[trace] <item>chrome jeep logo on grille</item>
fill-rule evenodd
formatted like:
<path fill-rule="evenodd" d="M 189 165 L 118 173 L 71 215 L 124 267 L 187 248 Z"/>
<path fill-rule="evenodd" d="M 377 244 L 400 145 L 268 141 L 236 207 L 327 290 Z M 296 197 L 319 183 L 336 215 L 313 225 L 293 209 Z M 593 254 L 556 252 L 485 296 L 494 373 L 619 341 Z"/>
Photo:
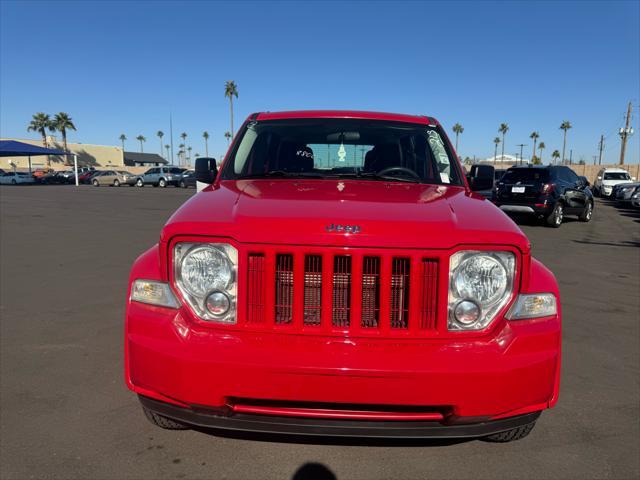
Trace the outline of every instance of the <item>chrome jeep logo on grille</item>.
<path fill-rule="evenodd" d="M 361 232 L 361 227 L 358 225 L 351 225 L 333 224 L 333 223 L 326 226 L 325 228 L 327 232 L 347 233 L 351 233 L 355 234 Z"/>

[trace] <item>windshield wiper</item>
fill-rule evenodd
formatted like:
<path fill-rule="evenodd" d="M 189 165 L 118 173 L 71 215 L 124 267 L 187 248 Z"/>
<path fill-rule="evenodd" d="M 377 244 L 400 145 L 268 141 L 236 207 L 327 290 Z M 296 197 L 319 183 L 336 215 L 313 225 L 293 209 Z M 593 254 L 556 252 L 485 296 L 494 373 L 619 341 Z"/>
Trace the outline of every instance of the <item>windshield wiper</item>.
<path fill-rule="evenodd" d="M 392 181 L 404 182 L 411 183 L 421 183 L 420 179 L 409 177 L 402 177 L 387 175 L 380 175 L 375 172 L 365 172 L 359 171 L 354 175 L 358 178 L 372 178 L 381 180 Z"/>
<path fill-rule="evenodd" d="M 320 174 L 311 172 L 289 172 L 281 170 L 274 170 L 272 171 L 264 172 L 244 175 L 237 177 L 238 180 L 243 179 L 268 178 L 274 177 L 293 178 L 324 178 L 324 176 Z"/>

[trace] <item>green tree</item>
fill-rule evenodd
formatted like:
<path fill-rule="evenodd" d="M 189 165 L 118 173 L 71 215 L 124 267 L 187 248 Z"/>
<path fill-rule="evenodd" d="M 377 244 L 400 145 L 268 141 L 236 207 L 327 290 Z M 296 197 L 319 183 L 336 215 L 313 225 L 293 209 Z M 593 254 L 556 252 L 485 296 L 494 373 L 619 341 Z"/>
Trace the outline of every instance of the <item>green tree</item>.
<path fill-rule="evenodd" d="M 164 131 L 163 133 L 160 129 L 156 134 L 158 136 L 160 143 L 160 148 L 159 153 L 160 151 L 160 156 L 162 156 L 163 150 L 163 143 L 162 139 L 164 135 Z"/>
<path fill-rule="evenodd" d="M 119 141 L 120 140 L 122 144 L 122 149 L 124 153 L 125 147 L 125 143 L 124 143 L 127 139 L 126 135 L 125 134 L 121 134 L 119 137 Z"/>
<path fill-rule="evenodd" d="M 567 131 L 573 127 L 569 121 L 563 121 L 560 126 L 559 128 L 564 131 L 563 132 L 563 141 L 562 160 L 562 164 L 566 163 L 565 162 L 566 141 Z"/>
<path fill-rule="evenodd" d="M 140 143 L 140 148 L 141 153 L 145 153 L 143 151 L 143 143 L 146 142 L 146 138 L 142 135 L 138 135 L 136 138 Z"/>
<path fill-rule="evenodd" d="M 77 130 L 71 118 L 67 113 L 63 112 L 58 112 L 54 117 L 52 123 L 51 128 L 60 132 L 61 133 L 64 147 L 64 151 L 68 152 L 67 141 L 67 130 Z"/>
<path fill-rule="evenodd" d="M 238 98 L 238 93 L 237 86 L 235 81 L 225 81 L 225 92 L 224 94 L 226 98 L 229 98 L 230 106 L 230 127 L 231 137 L 234 133 L 234 125 L 233 102 L 233 97 Z"/>
<path fill-rule="evenodd" d="M 498 146 L 501 142 L 500 138 L 499 137 L 495 137 L 493 140 L 494 146 L 495 144 L 494 153 L 494 165 L 495 165 L 497 157 L 497 152 Z"/>
<path fill-rule="evenodd" d="M 185 144 L 183 143 L 178 145 L 179 149 L 180 149 L 178 153 L 179 163 L 181 166 L 184 162 L 184 158 L 181 157 L 184 156 L 185 152 Z M 185 136 L 186 138 L 186 134 L 184 134 Z"/>
<path fill-rule="evenodd" d="M 205 156 L 208 157 L 208 140 L 210 137 L 209 133 L 206 131 L 204 131 L 202 135 L 205 141 Z"/>
<path fill-rule="evenodd" d="M 456 136 L 455 139 L 455 143 L 456 153 L 458 150 L 458 139 L 459 135 L 463 133 L 464 129 L 459 123 L 456 123 L 453 127 L 452 129 Z"/>
<path fill-rule="evenodd" d="M 542 162 L 542 152 L 546 147 L 545 143 L 541 141 L 538 145 L 539 153 L 539 158 L 541 164 Z"/>
<path fill-rule="evenodd" d="M 188 157 L 189 161 L 191 160 L 191 156 L 192 148 L 190 145 L 187 149 L 188 153 Z"/>
<path fill-rule="evenodd" d="M 28 126 L 27 131 L 34 131 L 40 133 L 42 137 L 42 141 L 45 148 L 47 147 L 47 137 L 46 139 L 47 129 L 52 129 L 52 123 L 49 115 L 42 112 L 38 112 L 32 116 L 32 119 Z"/>
<path fill-rule="evenodd" d="M 230 140 L 232 137 L 232 136 L 231 132 L 227 131 L 224 135 L 227 141 L 228 146 L 230 141 Z"/>
<path fill-rule="evenodd" d="M 537 131 L 533 131 L 530 135 L 530 137 L 533 141 L 533 145 L 532 162 L 536 156 L 536 147 L 537 139 L 539 138 L 539 134 Z"/>
<path fill-rule="evenodd" d="M 168 160 L 170 156 L 170 146 L 171 145 L 167 144 L 164 146 L 166 150 L 166 159 Z"/>
<path fill-rule="evenodd" d="M 560 152 L 558 150 L 554 150 L 552 153 L 553 163 L 555 164 L 560 156 Z"/>
<path fill-rule="evenodd" d="M 502 146 L 501 161 L 504 162 L 504 156 L 505 140 L 505 136 L 509 129 L 509 127 L 507 123 L 502 123 L 499 128 L 499 132 L 502 133 Z"/>

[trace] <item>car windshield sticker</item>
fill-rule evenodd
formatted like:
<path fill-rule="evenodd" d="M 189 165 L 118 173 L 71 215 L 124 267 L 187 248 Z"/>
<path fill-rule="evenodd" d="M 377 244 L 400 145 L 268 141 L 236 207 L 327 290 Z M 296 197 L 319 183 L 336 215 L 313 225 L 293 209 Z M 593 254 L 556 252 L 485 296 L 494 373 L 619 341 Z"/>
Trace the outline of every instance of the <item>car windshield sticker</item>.
<path fill-rule="evenodd" d="M 449 167 L 449 158 L 441 138 L 437 132 L 433 130 L 428 130 L 428 139 L 430 146 L 439 165 L 442 169 Z"/>
<path fill-rule="evenodd" d="M 339 161 L 341 162 L 345 162 L 346 160 L 346 150 L 343 143 L 341 142 L 338 152 Z"/>
<path fill-rule="evenodd" d="M 450 179 L 448 173 L 446 172 L 441 172 L 440 175 L 441 181 L 444 183 L 450 183 Z"/>

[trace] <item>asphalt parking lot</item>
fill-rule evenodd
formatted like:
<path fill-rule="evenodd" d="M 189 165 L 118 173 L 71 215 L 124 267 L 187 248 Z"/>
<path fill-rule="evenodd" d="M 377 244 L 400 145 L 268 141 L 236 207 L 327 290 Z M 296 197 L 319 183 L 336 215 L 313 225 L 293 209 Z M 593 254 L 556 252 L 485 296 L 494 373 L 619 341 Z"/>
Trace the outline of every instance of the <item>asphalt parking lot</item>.
<path fill-rule="evenodd" d="M 0 466 L 0 478 L 120 479 L 137 478 L 231 478 L 290 479 L 306 464 L 317 463 L 328 469 L 312 478 L 392 478 L 396 479 L 487 478 L 597 478 L 628 479 L 640 477 L 640 215 L 630 210 L 620 211 L 606 202 L 598 201 L 592 222 L 585 224 L 569 219 L 559 230 L 522 222 L 521 227 L 532 241 L 534 255 L 551 268 L 559 279 L 564 311 L 563 374 L 559 406 L 543 414 L 530 437 L 510 444 L 494 444 L 477 441 L 451 442 L 319 442 L 217 435 L 198 431 L 162 431 L 145 420 L 135 396 L 126 389 L 123 380 L 123 320 L 128 271 L 136 256 L 156 241 L 163 223 L 195 190 L 106 188 L 58 186 L 39 187 L 0 187 Z"/>

